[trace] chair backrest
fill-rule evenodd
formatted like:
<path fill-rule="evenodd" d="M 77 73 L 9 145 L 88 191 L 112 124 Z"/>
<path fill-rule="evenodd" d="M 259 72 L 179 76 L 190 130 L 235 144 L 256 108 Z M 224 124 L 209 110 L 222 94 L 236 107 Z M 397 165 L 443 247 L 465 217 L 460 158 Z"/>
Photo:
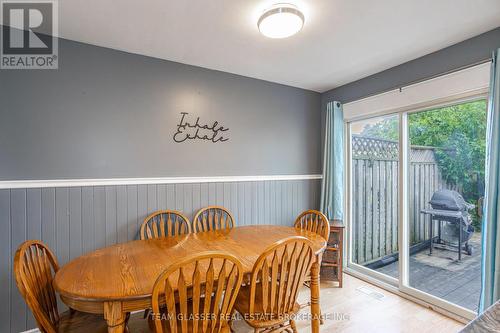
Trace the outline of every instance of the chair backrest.
<path fill-rule="evenodd" d="M 168 332 L 177 332 L 181 333 L 196 332 L 202 333 L 209 332 L 220 332 L 223 326 L 227 324 L 230 315 L 240 288 L 243 276 L 243 270 L 241 262 L 234 256 L 224 252 L 214 251 L 206 251 L 198 254 L 194 254 L 174 264 L 159 276 L 154 285 L 152 295 L 152 306 L 154 323 L 157 333 L 164 333 L 164 326 Z"/>
<path fill-rule="evenodd" d="M 229 229 L 234 227 L 235 223 L 234 217 L 232 215 L 226 208 L 218 206 L 209 206 L 198 211 L 193 220 L 193 231 L 194 233 L 214 230 Z"/>
<path fill-rule="evenodd" d="M 328 219 L 322 212 L 315 210 L 308 210 L 301 213 L 296 219 L 294 225 L 296 228 L 305 230 L 316 233 L 323 237 L 328 242 L 330 231 L 330 225 Z"/>
<path fill-rule="evenodd" d="M 59 267 L 56 258 L 47 246 L 40 241 L 30 240 L 21 244 L 16 253 L 14 259 L 14 270 L 16 283 L 19 290 L 33 314 L 41 332 L 55 333 L 59 318 L 56 295 L 52 284 L 53 278 Z"/>
<path fill-rule="evenodd" d="M 294 236 L 278 241 L 262 253 L 257 260 L 253 268 L 250 283 L 250 301 L 249 308 L 250 316 L 274 316 L 270 319 L 278 318 L 281 315 L 289 314 L 293 311 L 297 298 L 298 292 L 313 264 L 316 259 L 311 241 L 304 237 L 298 236 Z M 256 299 L 260 299 L 263 302 L 258 307 L 263 312 L 256 312 Z"/>
<path fill-rule="evenodd" d="M 140 229 L 140 239 L 152 239 L 173 236 L 190 233 L 191 229 L 189 219 L 180 212 L 172 210 L 159 210 L 146 217 Z"/>

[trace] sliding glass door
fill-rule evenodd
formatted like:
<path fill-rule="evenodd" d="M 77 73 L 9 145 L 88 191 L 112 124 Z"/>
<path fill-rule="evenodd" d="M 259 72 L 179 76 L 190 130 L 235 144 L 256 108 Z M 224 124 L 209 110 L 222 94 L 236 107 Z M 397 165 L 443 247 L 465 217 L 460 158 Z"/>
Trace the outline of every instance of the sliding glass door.
<path fill-rule="evenodd" d="M 485 100 L 481 100 L 408 114 L 408 140 L 410 148 L 409 161 L 409 245 L 409 286 L 416 289 L 462 307 L 477 312 L 479 301 L 481 273 L 481 237 L 480 208 L 484 192 L 485 149 L 487 104 Z"/>
<path fill-rule="evenodd" d="M 372 271 L 381 273 L 389 277 L 398 278 L 399 274 L 397 265 L 398 245 L 398 201 L 399 195 L 398 191 L 399 129 L 398 115 L 392 115 L 353 122 L 350 127 L 351 157 L 351 193 L 352 197 L 351 234 L 352 249 L 351 256 L 352 262 Z"/>
<path fill-rule="evenodd" d="M 403 292 L 461 316 L 470 318 L 477 310 L 480 288 L 480 259 L 481 251 L 480 220 L 481 204 L 484 193 L 484 172 L 486 117 L 487 102 L 483 98 L 470 101 L 453 103 L 445 106 L 353 121 L 347 124 L 348 140 L 348 228 L 350 247 L 348 262 L 349 268 L 357 272 L 393 285 Z"/>

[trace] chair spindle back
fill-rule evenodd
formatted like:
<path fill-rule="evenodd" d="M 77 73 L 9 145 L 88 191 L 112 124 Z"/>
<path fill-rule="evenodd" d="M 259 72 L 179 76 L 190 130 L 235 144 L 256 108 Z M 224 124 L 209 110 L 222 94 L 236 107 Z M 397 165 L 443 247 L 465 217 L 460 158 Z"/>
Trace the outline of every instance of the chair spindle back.
<path fill-rule="evenodd" d="M 193 220 L 193 230 L 195 233 L 200 232 L 216 230 L 230 229 L 234 227 L 234 218 L 230 212 L 226 208 L 218 206 L 210 206 L 200 210 L 195 216 Z"/>
<path fill-rule="evenodd" d="M 140 229 L 140 239 L 150 239 L 174 236 L 182 234 L 187 234 L 191 232 L 191 226 L 188 218 L 178 211 L 170 210 L 161 210 L 149 215 L 144 221 Z"/>
<path fill-rule="evenodd" d="M 56 258 L 47 246 L 39 241 L 33 240 L 29 240 L 20 245 L 14 257 L 14 270 L 16 283 L 19 290 L 33 314 L 40 330 L 45 333 L 56 333 L 56 328 L 60 318 L 57 305 L 57 300 L 55 291 L 52 285 L 53 278 L 59 267 Z"/>
<path fill-rule="evenodd" d="M 323 237 L 328 242 L 330 231 L 330 225 L 328 219 L 322 212 L 315 210 L 307 210 L 300 214 L 296 219 L 294 225 L 296 228 L 305 230 L 316 233 Z"/>
<path fill-rule="evenodd" d="M 152 308 L 155 328 L 157 333 L 170 332 L 186 333 L 191 332 L 205 333 L 210 332 L 215 333 L 220 332 L 223 326 L 227 324 L 240 288 L 243 276 L 243 270 L 241 262 L 234 256 L 224 252 L 212 251 L 208 251 L 192 255 L 173 265 L 160 275 L 153 288 L 152 299 Z"/>
<path fill-rule="evenodd" d="M 296 302 L 300 286 L 302 285 L 316 258 L 311 241 L 304 237 L 298 236 L 294 236 L 279 241 L 262 253 L 253 267 L 250 285 L 250 302 L 249 309 L 250 315 L 261 316 L 263 315 L 279 317 L 281 315 L 292 313 Z M 263 313 L 255 313 L 257 293 L 260 293 L 261 303 Z"/>

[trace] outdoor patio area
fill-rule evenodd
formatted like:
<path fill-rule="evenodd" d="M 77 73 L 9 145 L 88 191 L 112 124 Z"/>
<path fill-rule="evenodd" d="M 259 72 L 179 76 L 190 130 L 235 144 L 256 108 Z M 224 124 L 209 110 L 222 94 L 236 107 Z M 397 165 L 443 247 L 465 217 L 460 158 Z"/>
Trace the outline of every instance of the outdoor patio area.
<path fill-rule="evenodd" d="M 428 248 L 411 255 L 409 264 L 410 274 L 410 286 L 466 308 L 477 311 L 478 307 L 481 281 L 481 237 L 480 233 L 474 233 L 469 243 L 473 248 L 473 252 L 471 256 L 463 253 L 461 262 L 457 258 L 457 251 L 450 247 L 444 250 L 440 244 L 434 247 L 432 256 L 430 256 Z M 398 260 L 388 265 L 376 269 L 377 271 L 394 277 L 398 277 Z"/>

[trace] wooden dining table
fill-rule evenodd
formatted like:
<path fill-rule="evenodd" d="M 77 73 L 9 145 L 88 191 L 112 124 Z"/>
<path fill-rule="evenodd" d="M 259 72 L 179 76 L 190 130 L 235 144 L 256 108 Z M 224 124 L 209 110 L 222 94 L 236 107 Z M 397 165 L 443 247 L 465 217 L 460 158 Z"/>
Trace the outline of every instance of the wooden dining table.
<path fill-rule="evenodd" d="M 326 246 L 326 240 L 318 234 L 286 226 L 254 225 L 237 227 L 231 229 L 188 234 L 149 240 L 138 240 L 114 245 L 96 250 L 81 256 L 64 265 L 55 275 L 54 288 L 60 295 L 63 302 L 72 309 L 88 313 L 103 314 L 108 326 L 108 332 L 119 333 L 124 332 L 127 313 L 150 308 L 153 286 L 158 276 L 176 261 L 190 254 L 206 251 L 225 251 L 238 257 L 241 261 L 245 273 L 251 273 L 254 264 L 259 256 L 268 247 L 277 241 L 292 236 L 304 236 L 313 242 L 314 250 L 318 258 Z M 319 294 L 319 265 L 316 261 L 311 267 L 311 308 L 312 332 L 319 332 L 320 319 Z"/>

